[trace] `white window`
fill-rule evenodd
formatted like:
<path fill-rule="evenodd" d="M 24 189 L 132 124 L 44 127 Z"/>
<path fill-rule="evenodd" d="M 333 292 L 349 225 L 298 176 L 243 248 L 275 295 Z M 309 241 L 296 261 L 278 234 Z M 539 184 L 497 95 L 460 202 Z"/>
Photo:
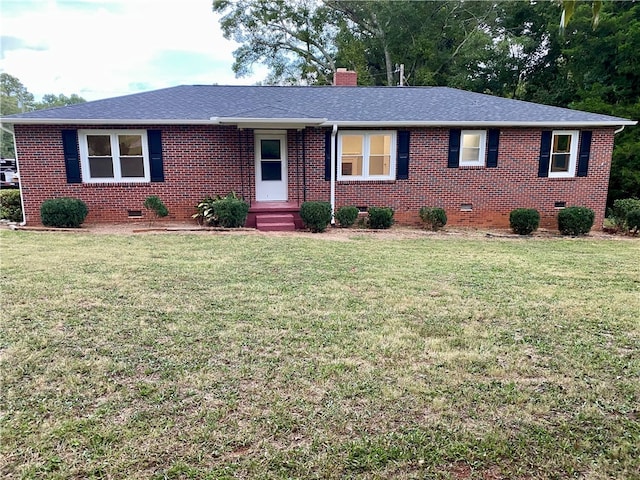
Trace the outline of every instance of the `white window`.
<path fill-rule="evenodd" d="M 554 131 L 552 135 L 552 140 L 549 165 L 549 177 L 571 177 L 575 176 L 577 159 L 578 137 L 578 131 Z"/>
<path fill-rule="evenodd" d="M 142 130 L 81 130 L 79 134 L 79 144 L 82 168 L 83 181 L 91 183 L 106 182 L 150 182 L 150 172 L 148 148 L 146 131 Z"/>
<path fill-rule="evenodd" d="M 361 132 L 350 131 L 338 134 L 338 180 L 378 180 L 395 179 L 396 157 L 396 132 L 389 131 Z"/>
<path fill-rule="evenodd" d="M 459 164 L 461 166 L 485 166 L 485 161 L 486 135 L 486 131 L 482 130 L 463 130 L 461 133 L 461 140 Z"/>

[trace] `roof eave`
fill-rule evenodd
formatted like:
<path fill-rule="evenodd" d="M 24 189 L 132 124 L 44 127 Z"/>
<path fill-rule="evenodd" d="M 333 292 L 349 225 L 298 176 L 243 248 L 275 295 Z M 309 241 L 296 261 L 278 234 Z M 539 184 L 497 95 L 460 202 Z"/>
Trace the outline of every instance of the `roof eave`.
<path fill-rule="evenodd" d="M 638 121 L 625 120 L 622 119 L 618 120 L 586 121 L 557 121 L 553 122 L 535 121 L 327 121 L 323 126 L 331 126 L 335 124 L 339 127 L 406 127 L 410 126 L 415 127 L 469 127 L 474 128 L 503 127 L 532 127 L 545 128 L 590 127 L 606 127 L 629 126 L 636 125 Z"/>
<path fill-rule="evenodd" d="M 50 118 L 1 118 L 0 123 L 7 124 L 27 124 L 50 125 L 76 124 L 81 125 L 120 125 L 124 124 L 129 125 L 210 125 L 217 123 L 209 119 L 94 119 Z"/>
<path fill-rule="evenodd" d="M 477 128 L 500 127 L 536 127 L 541 128 L 598 127 L 636 126 L 638 122 L 624 119 L 581 121 L 557 121 L 553 122 L 533 121 L 411 121 L 349 121 L 331 120 L 324 118 L 285 118 L 281 119 L 265 118 L 212 117 L 208 119 L 77 119 L 55 118 L 0 118 L 0 123 L 8 125 L 30 124 L 47 125 L 64 125 L 68 124 L 89 125 L 234 125 L 244 128 L 263 128 L 270 125 L 282 128 L 290 127 L 295 128 L 309 126 L 368 127 L 463 127 Z"/>

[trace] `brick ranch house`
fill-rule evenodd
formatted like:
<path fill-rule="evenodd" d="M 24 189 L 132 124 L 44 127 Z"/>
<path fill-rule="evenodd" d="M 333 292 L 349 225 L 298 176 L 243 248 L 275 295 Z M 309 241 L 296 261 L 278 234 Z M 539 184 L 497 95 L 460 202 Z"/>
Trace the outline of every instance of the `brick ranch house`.
<path fill-rule="evenodd" d="M 77 197 L 89 205 L 88 222 L 126 222 L 144 215 L 143 203 L 148 195 L 156 195 L 168 206 L 171 220 L 190 220 L 197 203 L 205 197 L 237 192 L 252 205 L 246 226 L 263 228 L 284 229 L 302 226 L 297 213 L 302 202 L 314 200 L 330 201 L 334 209 L 344 205 L 393 207 L 398 223 L 417 224 L 420 206 L 444 207 L 451 225 L 483 227 L 508 227 L 510 210 L 520 207 L 538 208 L 542 227 L 556 228 L 557 209 L 570 205 L 586 206 L 596 211 L 596 228 L 603 224 L 615 131 L 637 122 L 608 116 L 536 104 L 441 87 L 355 87 L 355 73 L 339 69 L 333 86 L 182 86 L 4 117 L 3 127 L 14 132 L 26 224 L 40 224 L 40 203 L 54 197 Z"/>

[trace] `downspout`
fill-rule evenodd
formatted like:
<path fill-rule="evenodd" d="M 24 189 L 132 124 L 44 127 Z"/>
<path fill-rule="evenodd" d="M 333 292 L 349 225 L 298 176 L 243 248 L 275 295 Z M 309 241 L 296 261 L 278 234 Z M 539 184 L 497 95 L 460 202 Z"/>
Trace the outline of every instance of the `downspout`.
<path fill-rule="evenodd" d="M 625 125 L 622 125 L 620 128 L 614 131 L 614 135 L 615 135 L 621 132 L 625 129 Z"/>
<path fill-rule="evenodd" d="M 337 135 L 338 125 L 334 124 L 332 129 L 331 138 L 330 154 L 331 166 L 330 196 L 331 213 L 332 215 L 331 220 L 331 224 L 335 226 L 335 199 L 336 177 L 336 144 L 335 140 Z"/>
<path fill-rule="evenodd" d="M 302 130 L 302 159 L 303 191 L 303 202 L 306 202 L 307 189 L 306 168 L 306 128 Z"/>
<path fill-rule="evenodd" d="M 22 185 L 22 181 L 20 177 L 20 172 L 15 135 L 13 131 L 3 126 L 5 125 L 0 124 L 0 129 L 5 132 L 11 135 L 13 140 L 14 152 L 16 164 L 16 168 L 18 173 L 18 182 L 20 195 L 22 218 L 22 222 L 18 223 L 20 227 L 26 225 L 26 216 L 25 212 Z"/>

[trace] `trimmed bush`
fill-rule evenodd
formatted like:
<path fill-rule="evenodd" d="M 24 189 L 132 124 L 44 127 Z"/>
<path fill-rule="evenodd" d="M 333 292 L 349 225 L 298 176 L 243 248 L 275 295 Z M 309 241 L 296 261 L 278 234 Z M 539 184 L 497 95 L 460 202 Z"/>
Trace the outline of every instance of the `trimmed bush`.
<path fill-rule="evenodd" d="M 445 226 L 447 222 L 447 218 L 446 213 L 444 209 L 439 207 L 428 207 L 424 206 L 419 211 L 419 215 L 426 227 L 434 231 L 436 231 Z"/>
<path fill-rule="evenodd" d="M 153 212 L 153 216 L 150 221 L 152 221 L 157 218 L 166 217 L 169 213 L 167 208 L 160 199 L 160 198 L 154 195 L 155 196 L 148 196 L 145 200 L 143 204 L 144 208 Z"/>
<path fill-rule="evenodd" d="M 239 228 L 245 225 L 249 209 L 249 205 L 241 199 L 236 197 L 235 194 L 229 194 L 227 197 L 215 200 L 213 206 L 218 223 L 221 227 L 230 228 Z"/>
<path fill-rule="evenodd" d="M 22 221 L 22 208 L 20 195 L 20 191 L 17 189 L 9 189 L 5 190 L 0 190 L 0 218 L 14 222 L 18 222 Z"/>
<path fill-rule="evenodd" d="M 300 216 L 305 226 L 315 233 L 321 232 L 325 231 L 331 221 L 331 206 L 329 202 L 311 201 L 302 203 L 300 210 Z"/>
<path fill-rule="evenodd" d="M 88 213 L 87 205 L 81 200 L 75 198 L 63 197 L 61 198 L 45 200 L 42 204 L 40 210 L 41 220 L 44 226 L 74 228 L 79 228 L 84 221 Z"/>
<path fill-rule="evenodd" d="M 640 229 L 640 208 L 638 208 L 628 212 L 626 216 L 626 222 L 628 230 L 631 232 L 637 233 Z"/>
<path fill-rule="evenodd" d="M 357 207 L 353 206 L 341 206 L 337 211 L 335 217 L 341 226 L 346 228 L 350 227 L 355 223 L 358 218 L 359 211 Z"/>
<path fill-rule="evenodd" d="M 612 208 L 613 218 L 617 228 L 623 231 L 628 231 L 632 229 L 628 221 L 628 214 L 634 210 L 640 209 L 640 199 L 634 198 L 626 198 L 624 199 L 619 199 L 615 200 Z"/>
<path fill-rule="evenodd" d="M 529 235 L 534 231 L 538 229 L 540 221 L 540 214 L 536 209 L 524 208 L 520 208 L 510 211 L 510 227 L 514 233 L 521 235 Z"/>
<path fill-rule="evenodd" d="M 368 209 L 369 227 L 373 229 L 387 229 L 391 227 L 394 221 L 393 218 L 394 212 L 392 208 L 388 207 L 371 207 Z"/>
<path fill-rule="evenodd" d="M 585 207 L 574 206 L 565 208 L 559 211 L 558 216 L 558 230 L 564 235 L 571 235 L 575 236 L 580 235 L 585 235 L 589 232 L 593 225 L 595 217 L 595 214 L 593 210 Z"/>

